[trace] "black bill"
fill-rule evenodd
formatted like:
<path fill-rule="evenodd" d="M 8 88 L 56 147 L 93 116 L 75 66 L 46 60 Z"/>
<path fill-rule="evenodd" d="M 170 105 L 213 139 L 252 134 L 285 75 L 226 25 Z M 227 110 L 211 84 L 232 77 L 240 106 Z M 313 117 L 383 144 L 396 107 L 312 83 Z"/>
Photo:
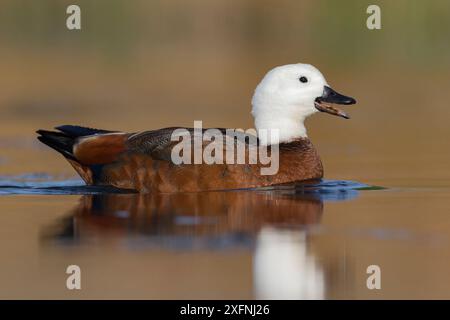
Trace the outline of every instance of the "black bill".
<path fill-rule="evenodd" d="M 342 117 L 348 119 L 350 118 L 345 112 L 335 107 L 329 105 L 328 103 L 344 105 L 349 105 L 357 103 L 354 98 L 343 95 L 338 93 L 331 88 L 325 85 L 324 91 L 321 97 L 317 97 L 315 101 L 315 106 L 319 111 Z"/>

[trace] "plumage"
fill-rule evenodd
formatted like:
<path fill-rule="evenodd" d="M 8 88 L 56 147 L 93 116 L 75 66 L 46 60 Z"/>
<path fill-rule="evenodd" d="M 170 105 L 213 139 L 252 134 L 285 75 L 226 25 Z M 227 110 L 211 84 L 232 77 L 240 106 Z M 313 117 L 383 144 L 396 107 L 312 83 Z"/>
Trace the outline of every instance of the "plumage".
<path fill-rule="evenodd" d="M 179 128 L 166 128 L 138 133 L 102 133 L 86 136 L 72 137 L 60 132 L 38 130 L 40 141 L 45 140 L 49 146 L 63 154 L 88 185 L 110 185 L 120 188 L 136 190 L 140 192 L 182 192 L 247 188 L 251 188 L 312 179 L 320 179 L 323 175 L 323 168 L 319 157 L 311 142 L 306 138 L 301 138 L 288 143 L 280 143 L 279 148 L 279 172 L 275 175 L 260 175 L 261 164 L 186 164 L 174 165 L 171 160 L 171 150 L 175 143 L 170 138 L 173 130 Z M 58 141 L 62 138 L 70 141 L 67 145 L 72 145 L 73 152 L 68 154 L 66 149 L 62 149 L 59 143 L 52 144 L 52 141 Z M 259 147 L 246 143 L 247 157 L 250 149 Z M 194 129 L 184 128 L 191 131 Z"/>
<path fill-rule="evenodd" d="M 257 88 L 252 102 L 257 132 L 256 136 L 248 135 L 232 137 L 226 129 L 220 128 L 215 131 L 222 134 L 221 141 L 216 140 L 210 141 L 201 140 L 200 146 L 195 142 L 197 131 L 191 128 L 173 127 L 134 133 L 96 129 L 69 125 L 56 127 L 57 131 L 38 130 L 38 139 L 63 155 L 88 185 L 110 185 L 120 188 L 136 190 L 143 193 L 150 192 L 189 192 L 249 188 L 283 184 L 299 181 L 319 179 L 323 177 L 323 168 L 319 155 L 306 134 L 303 122 L 306 117 L 319 111 L 341 116 L 346 114 L 333 107 L 326 106 L 323 102 L 345 104 L 355 103 L 354 99 L 340 95 L 329 88 L 322 74 L 310 65 L 296 64 L 275 68 L 266 75 Z M 236 150 L 239 141 L 245 141 L 245 163 L 207 163 L 195 164 L 193 156 L 198 149 L 203 150 L 213 143 L 231 144 Z M 179 141 L 172 141 L 173 131 L 183 129 L 189 134 L 192 164 L 176 164 L 172 158 L 172 151 Z M 266 166 L 259 161 L 255 163 L 250 161 L 254 154 L 267 146 L 279 148 L 278 170 L 275 174 L 267 175 L 261 174 L 261 169 Z M 279 141 L 268 141 L 261 133 L 264 129 L 280 132 Z M 205 134 L 210 130 L 203 129 L 201 133 Z M 222 159 L 226 159 L 226 154 L 223 150 Z M 298 81 L 299 76 L 303 81 Z"/>

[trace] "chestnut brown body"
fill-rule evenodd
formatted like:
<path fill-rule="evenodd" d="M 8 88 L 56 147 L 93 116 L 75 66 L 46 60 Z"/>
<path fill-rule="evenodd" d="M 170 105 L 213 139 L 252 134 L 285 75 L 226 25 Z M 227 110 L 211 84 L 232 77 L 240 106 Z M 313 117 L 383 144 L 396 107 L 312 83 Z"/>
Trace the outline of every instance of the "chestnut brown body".
<path fill-rule="evenodd" d="M 41 141 L 63 154 L 88 185 L 106 185 L 135 190 L 142 193 L 153 192 L 190 192 L 263 187 L 307 180 L 319 179 L 323 177 L 323 169 L 321 161 L 312 143 L 306 138 L 300 138 L 290 142 L 278 144 L 278 157 L 279 163 L 278 170 L 275 174 L 265 175 L 261 174 L 261 169 L 268 166 L 260 163 L 252 164 L 248 162 L 252 148 L 263 148 L 263 146 L 246 142 L 246 164 L 229 164 L 225 163 L 215 164 L 174 164 L 171 157 L 172 149 L 178 142 L 171 141 L 172 131 L 179 128 L 168 128 L 131 134 L 71 126 L 63 126 L 57 128 L 60 132 L 38 130 Z M 202 148 L 209 143 L 203 142 Z M 220 129 L 224 134 L 226 129 Z M 194 129 L 185 129 L 191 132 Z"/>

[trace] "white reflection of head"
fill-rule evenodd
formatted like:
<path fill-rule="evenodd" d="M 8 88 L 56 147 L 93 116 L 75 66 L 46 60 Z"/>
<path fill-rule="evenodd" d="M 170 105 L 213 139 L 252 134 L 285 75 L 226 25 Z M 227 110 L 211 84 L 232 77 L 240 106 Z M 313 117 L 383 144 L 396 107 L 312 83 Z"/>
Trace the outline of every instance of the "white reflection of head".
<path fill-rule="evenodd" d="M 323 270 L 315 260 L 314 256 L 310 255 L 307 250 L 306 234 L 304 231 L 282 230 L 271 228 L 263 228 L 258 235 L 253 265 L 254 271 L 254 282 L 256 297 L 258 299 L 324 299 L 325 287 Z"/>

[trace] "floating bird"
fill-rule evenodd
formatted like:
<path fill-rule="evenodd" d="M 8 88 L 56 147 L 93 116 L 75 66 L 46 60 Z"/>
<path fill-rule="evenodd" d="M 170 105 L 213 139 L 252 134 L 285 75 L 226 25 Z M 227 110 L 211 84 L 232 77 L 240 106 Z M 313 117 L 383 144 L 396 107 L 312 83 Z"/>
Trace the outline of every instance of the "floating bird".
<path fill-rule="evenodd" d="M 56 127 L 57 131 L 38 130 L 38 139 L 63 155 L 88 185 L 105 185 L 134 190 L 142 193 L 153 192 L 189 192 L 263 187 L 291 183 L 300 181 L 321 179 L 323 175 L 323 168 L 319 155 L 308 138 L 304 122 L 307 117 L 317 112 L 323 112 L 349 119 L 346 113 L 330 104 L 350 105 L 356 103 L 355 99 L 338 93 L 329 86 L 321 72 L 312 65 L 304 64 L 291 64 L 274 68 L 267 73 L 257 87 L 252 99 L 252 114 L 255 120 L 256 135 L 254 140 L 244 139 L 246 154 L 244 163 L 174 163 L 172 150 L 179 142 L 172 139 L 175 130 L 184 129 L 187 133 L 191 133 L 192 144 L 195 148 L 195 129 L 175 127 L 132 133 L 104 130 L 68 125 Z M 261 174 L 262 163 L 253 163 L 249 161 L 251 151 L 268 147 L 278 147 L 278 167 L 276 173 L 267 175 Z M 269 139 L 270 135 L 258 134 L 265 130 L 278 132 L 278 138 L 275 142 Z M 227 139 L 228 129 L 217 129 L 223 136 L 223 140 Z M 208 143 L 202 140 L 200 148 L 205 148 Z M 233 138 L 233 146 L 238 141 Z"/>

